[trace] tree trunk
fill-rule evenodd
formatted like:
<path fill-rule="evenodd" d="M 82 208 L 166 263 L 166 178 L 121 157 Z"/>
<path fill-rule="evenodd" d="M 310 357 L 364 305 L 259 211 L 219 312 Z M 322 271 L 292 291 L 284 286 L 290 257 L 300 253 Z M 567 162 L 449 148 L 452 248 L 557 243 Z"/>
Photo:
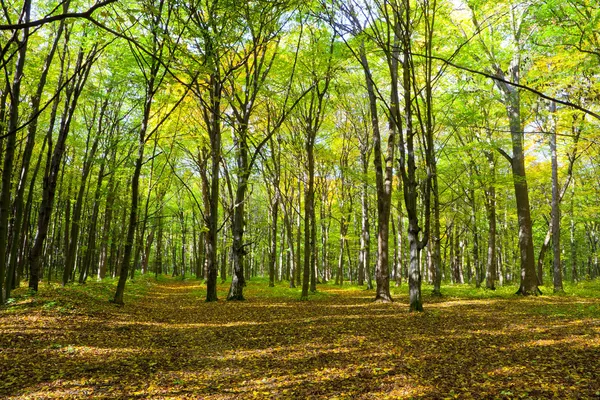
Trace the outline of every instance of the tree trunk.
<path fill-rule="evenodd" d="M 552 178 L 552 210 L 551 214 L 552 228 L 553 256 L 553 276 L 554 292 L 563 292 L 563 282 L 561 266 L 560 237 L 560 202 L 558 176 L 557 145 L 556 141 L 557 137 L 556 130 L 556 118 L 554 114 L 556 110 L 556 103 L 551 103 L 551 130 L 550 139 Z"/>
<path fill-rule="evenodd" d="M 476 288 L 480 288 L 482 280 L 482 275 L 480 266 L 479 255 L 479 243 L 477 211 L 477 203 L 475 195 L 475 190 L 471 187 L 470 194 L 471 206 L 473 225 L 473 242 L 472 253 L 473 265 L 475 272 L 475 282 Z"/>
<path fill-rule="evenodd" d="M 289 282 L 289 288 L 296 288 L 295 281 L 295 275 L 298 265 L 296 262 L 292 223 L 291 222 L 290 212 L 288 212 L 288 208 L 283 200 L 280 205 L 283 207 L 284 217 L 284 227 L 287 234 L 287 264 L 290 271 Z"/>
<path fill-rule="evenodd" d="M 301 270 L 302 240 L 302 217 L 300 212 L 298 210 L 296 221 L 296 252 L 295 254 L 296 258 L 294 263 L 296 268 L 294 270 L 295 274 L 296 286 L 301 286 L 301 276 L 302 268 Z M 300 197 L 302 192 L 301 187 L 301 183 L 298 179 L 298 204 L 300 204 Z"/>
<path fill-rule="evenodd" d="M 317 279 L 317 263 L 318 251 L 317 246 L 316 223 L 316 216 L 314 204 L 314 193 L 313 196 L 313 204 L 311 212 L 311 229 L 310 233 L 311 237 L 311 246 L 310 273 L 310 292 L 315 293 L 317 289 L 316 287 Z"/>
<path fill-rule="evenodd" d="M 38 117 L 41 98 L 43 94 L 49 70 L 51 66 L 53 58 L 64 29 L 64 23 L 60 23 L 53 42 L 45 60 L 38 83 L 37 90 L 31 101 L 30 123 L 28 128 L 27 141 L 21 159 L 21 166 L 19 179 L 17 187 L 17 193 L 13 205 L 13 213 L 14 217 L 12 234 L 13 238 L 10 250 L 10 254 L 6 282 L 6 296 L 8 299 L 11 289 L 16 285 L 17 259 L 23 260 L 23 249 L 20 250 L 20 245 L 23 244 L 26 232 L 23 228 L 24 194 L 27 181 L 31 157 L 32 157 L 38 125 Z M 59 102 L 59 96 L 54 100 L 50 118 L 50 131 L 53 128 L 56 116 L 57 109 Z M 34 175 L 36 176 L 39 169 L 40 162 L 38 161 Z M 47 139 L 45 138 L 43 147 L 40 153 L 40 157 L 43 153 Z M 66 2 L 62 9 L 67 10 L 69 2 Z M 62 79 L 62 72 L 59 81 L 59 86 Z M 27 35 L 27 29 L 24 34 Z"/>
<path fill-rule="evenodd" d="M 237 157 L 238 179 L 233 209 L 232 230 L 233 237 L 232 246 L 233 269 L 232 280 L 227 298 L 227 300 L 244 300 L 243 289 L 246 285 L 244 274 L 244 257 L 247 253 L 245 249 L 246 245 L 243 241 L 245 218 L 244 219 L 246 190 L 248 185 L 249 172 L 248 157 L 248 151 L 246 141 L 247 127 L 243 126 L 240 131 L 240 138 L 236 139 Z"/>
<path fill-rule="evenodd" d="M 110 251 L 111 244 L 109 241 L 111 237 L 112 221 L 113 217 L 114 205 L 116 194 L 119 184 L 115 184 L 115 175 L 114 166 L 113 166 L 107 187 L 107 195 L 104 213 L 104 221 L 101 241 L 101 245 L 97 278 L 100 280 L 104 279 L 106 275 L 107 267 L 109 265 Z M 116 154 L 113 149 L 111 160 L 114 164 Z M 115 238 L 113 236 L 112 241 L 114 242 Z"/>
<path fill-rule="evenodd" d="M 495 186 L 490 186 L 486 192 L 486 204 L 488 220 L 488 235 L 486 281 L 486 289 L 495 290 L 495 282 L 497 278 L 496 273 L 497 260 L 496 259 L 497 252 L 496 251 L 496 201 Z"/>
<path fill-rule="evenodd" d="M 278 224 L 279 196 L 279 178 L 275 177 L 273 184 L 274 188 L 274 192 L 271 204 L 271 223 L 270 230 L 269 265 L 269 287 L 275 287 L 275 271 L 277 259 Z M 275 174 L 280 173 L 276 170 Z"/>
<path fill-rule="evenodd" d="M 22 80 L 24 76 L 24 69 L 27 52 L 27 48 L 29 33 L 29 28 L 24 28 L 22 40 L 16 40 L 19 47 L 12 85 L 10 92 L 11 98 L 8 120 L 8 125 L 1 180 L 2 184 L 0 192 L 0 304 L 4 303 L 6 297 L 3 289 L 7 256 L 8 238 L 8 223 L 10 211 L 10 202 L 12 190 L 12 182 L 13 166 L 15 155 L 17 132 L 19 121 L 19 112 L 21 85 Z M 31 7 L 31 0 L 25 0 L 19 21 L 29 22 Z M 8 295 L 10 291 L 10 286 L 5 289 Z M 19 238 L 14 238 L 15 242 Z"/>
<path fill-rule="evenodd" d="M 141 173 L 141 169 L 143 164 L 145 136 L 150 113 L 151 98 L 147 99 L 142 126 L 140 130 L 137 155 L 134 172 L 131 182 L 131 201 L 127 226 L 127 232 L 124 245 L 123 256 L 120 265 L 119 278 L 113 302 L 119 305 L 123 305 L 123 298 L 125 286 L 127 280 L 133 245 L 134 238 L 137 225 L 137 221 L 139 194 L 139 181 Z"/>
<path fill-rule="evenodd" d="M 78 55 L 75 70 L 75 75 L 66 92 L 65 109 L 56 143 L 54 147 L 52 157 L 47 175 L 44 179 L 41 204 L 39 208 L 37 232 L 34 241 L 34 243 L 29 253 L 30 274 L 29 279 L 29 288 L 37 293 L 40 276 L 40 268 L 43 248 L 45 240 L 47 236 L 49 224 L 52 213 L 57 181 L 63 155 L 65 151 L 65 144 L 70 128 L 71 121 L 76 108 L 79 97 L 87 79 L 93 61 L 96 55 L 96 48 L 94 47 L 88 56 L 84 66 L 83 61 L 84 55 L 81 49 Z"/>
<path fill-rule="evenodd" d="M 81 179 L 76 201 L 74 205 L 73 212 L 69 245 L 63 273 L 62 285 L 65 286 L 72 278 L 74 271 L 77 248 L 79 243 L 79 238 L 81 218 L 84 196 L 88 178 L 99 142 L 100 135 L 97 134 L 90 151 L 84 158 Z M 90 128 L 88 131 L 88 144 L 92 133 Z M 102 120 L 103 116 L 103 112 L 101 111 L 100 118 Z"/>
<path fill-rule="evenodd" d="M 210 133 L 210 144 L 211 172 L 208 196 L 209 202 L 204 206 L 206 207 L 205 214 L 208 220 L 207 226 L 208 230 L 206 236 L 207 286 L 206 302 L 217 301 L 217 274 L 218 270 L 217 257 L 218 233 L 219 191 L 219 173 L 221 158 L 221 107 L 220 103 L 222 90 L 220 80 L 215 76 L 211 76 L 211 98 L 212 102 L 211 107 L 212 114 L 209 119 Z"/>
<path fill-rule="evenodd" d="M 99 216 L 100 200 L 102 192 L 102 185 L 104 176 L 105 164 L 105 160 L 107 156 L 107 150 L 103 155 L 98 175 L 94 199 L 92 215 L 89 230 L 87 244 L 83 264 L 79 278 L 79 284 L 85 283 L 87 278 L 89 269 L 92 264 L 96 250 L 96 239 L 97 221 Z"/>
<path fill-rule="evenodd" d="M 433 286 L 434 286 L 432 294 L 435 296 L 441 296 L 441 283 L 442 279 L 441 262 L 441 245 L 440 222 L 440 209 L 439 194 L 437 174 L 437 166 L 434 158 L 434 162 L 431 167 L 432 169 L 432 186 L 433 208 L 433 229 L 429 248 L 432 246 L 433 280 Z"/>
<path fill-rule="evenodd" d="M 368 136 L 366 136 L 361 144 L 360 150 L 361 154 L 361 162 L 363 177 L 363 181 L 361 185 L 361 227 L 360 248 L 362 271 L 362 276 L 366 281 L 368 291 L 373 288 L 370 271 L 371 254 L 370 253 L 370 230 L 369 207 L 368 184 L 367 180 L 368 174 L 368 167 L 371 151 L 371 147 L 369 144 Z M 365 283 L 361 279 L 361 274 L 359 271 L 359 285 L 363 285 Z"/>
<path fill-rule="evenodd" d="M 378 220 L 378 247 L 376 273 L 376 301 L 391 302 L 392 300 L 389 289 L 388 247 L 389 239 L 389 217 L 391 205 L 392 177 L 392 164 L 395 144 L 394 129 L 390 132 L 388 140 L 388 154 L 385 161 L 385 175 L 382 163 L 382 152 L 377 103 L 377 97 L 375 91 L 374 84 L 370 68 L 368 62 L 364 45 L 361 45 L 360 53 L 361 63 L 364 71 L 369 101 L 372 128 L 373 132 L 374 163 L 376 176 L 377 210 Z"/>
<path fill-rule="evenodd" d="M 574 204 L 575 182 L 574 182 L 571 190 L 570 213 L 570 235 L 571 265 L 571 282 L 573 283 L 579 280 L 577 269 L 577 250 L 575 238 L 575 227 L 574 208 Z"/>
<path fill-rule="evenodd" d="M 307 300 L 308 296 L 311 261 L 314 256 L 313 246 L 316 244 L 312 242 L 312 225 L 314 210 L 314 144 L 316 135 L 316 131 L 309 128 L 307 132 L 306 146 L 307 158 L 307 167 L 308 183 L 305 189 L 304 218 L 304 257 L 302 287 L 301 300 Z"/>

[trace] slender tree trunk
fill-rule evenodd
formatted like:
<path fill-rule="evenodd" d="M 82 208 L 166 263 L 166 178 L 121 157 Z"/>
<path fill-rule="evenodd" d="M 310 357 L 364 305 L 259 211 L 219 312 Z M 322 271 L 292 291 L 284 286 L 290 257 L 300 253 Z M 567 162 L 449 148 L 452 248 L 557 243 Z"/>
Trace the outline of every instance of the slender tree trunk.
<path fill-rule="evenodd" d="M 287 264 L 290 271 L 289 282 L 289 288 L 296 288 L 295 281 L 295 276 L 298 265 L 296 262 L 293 231 L 290 214 L 292 211 L 288 212 L 288 208 L 284 201 L 281 204 L 283 208 L 284 216 L 284 227 L 287 234 Z"/>
<path fill-rule="evenodd" d="M 405 21 L 401 22 L 401 16 L 396 16 L 396 31 L 402 31 L 402 40 L 403 58 L 402 62 L 403 96 L 405 123 L 404 133 L 400 141 L 400 166 L 402 171 L 405 205 L 408 218 L 408 237 L 410 253 L 409 274 L 409 302 L 411 311 L 423 311 L 421 291 L 421 273 L 419 264 L 420 256 L 420 251 L 427 242 L 421 243 L 419 239 L 420 228 L 418 222 L 417 203 L 418 191 L 416 177 L 413 120 L 412 122 L 411 65 L 410 46 L 411 42 L 409 1 L 407 0 L 403 4 L 404 8 L 403 13 Z M 394 121 L 400 122 L 400 114 L 396 106 Z M 394 88 L 398 88 L 398 77 L 392 80 Z M 429 196 L 429 186 L 425 192 L 426 203 Z M 429 212 L 429 206 L 425 203 L 426 216 Z M 397 65 L 392 69 L 397 72 Z M 399 105 L 399 100 L 393 103 Z M 428 228 L 428 222 L 424 226 Z M 402 25 L 406 26 L 404 31 Z M 402 127 L 398 127 L 400 132 Z"/>
<path fill-rule="evenodd" d="M 29 28 L 24 28 L 22 40 L 16 40 L 19 47 L 12 85 L 10 92 L 11 98 L 8 120 L 8 127 L 4 154 L 0 195 L 0 304 L 3 304 L 5 300 L 5 294 L 10 294 L 10 287 L 8 286 L 4 289 L 5 270 L 7 258 L 8 236 L 8 223 L 10 211 L 10 204 L 12 189 L 12 182 L 13 166 L 15 155 L 17 132 L 19 121 L 19 112 L 21 85 L 22 80 L 24 76 L 24 69 L 27 52 L 27 48 L 29 33 Z M 30 18 L 31 4 L 31 0 L 25 0 L 22 13 L 19 21 L 29 22 Z M 19 238 L 14 238 L 15 242 Z"/>
<path fill-rule="evenodd" d="M 432 247 L 433 277 L 433 295 L 437 296 L 441 296 L 441 283 L 442 279 L 441 262 L 441 245 L 440 222 L 440 206 L 437 173 L 437 166 L 435 160 L 432 165 L 432 187 L 433 209 L 433 229 L 430 243 Z"/>
<path fill-rule="evenodd" d="M 159 207 L 158 223 L 157 244 L 155 260 L 155 278 L 163 274 L 163 239 L 164 241 L 163 229 L 164 225 L 162 213 L 162 206 Z"/>
<path fill-rule="evenodd" d="M 27 141 L 21 159 L 21 166 L 16 197 L 13 204 L 13 213 L 14 217 L 12 234 L 13 238 L 10 250 L 10 254 L 6 282 L 6 297 L 8 298 L 10 294 L 10 290 L 15 286 L 15 281 L 17 270 L 17 258 L 24 259 L 23 254 L 19 255 L 19 249 L 24 240 L 26 233 L 23 229 L 24 195 L 27 181 L 31 157 L 32 157 L 38 125 L 38 117 L 40 104 L 50 67 L 64 29 L 64 23 L 60 23 L 53 42 L 44 63 L 38 84 L 37 90 L 31 101 L 30 123 L 28 128 Z M 50 119 L 50 130 L 53 127 L 59 102 L 59 95 L 53 103 Z M 40 164 L 38 161 L 34 175 L 36 176 Z M 69 2 L 66 2 L 62 10 L 67 10 Z M 62 70 L 59 80 L 59 86 L 62 79 Z M 43 147 L 39 155 L 41 156 L 44 151 Z M 44 146 L 48 140 L 44 139 Z"/>
<path fill-rule="evenodd" d="M 480 263 L 479 258 L 479 245 L 478 222 L 478 217 L 477 203 L 475 195 L 475 190 L 471 187 L 470 194 L 471 206 L 473 226 L 473 241 L 472 254 L 473 264 L 475 272 L 475 284 L 477 288 L 480 288 L 482 280 L 481 273 Z"/>
<path fill-rule="evenodd" d="M 306 142 L 308 183 L 305 189 L 304 218 L 304 257 L 302 287 L 301 299 L 308 300 L 308 294 L 311 263 L 311 259 L 314 255 L 313 246 L 316 244 L 312 242 L 312 225 L 314 209 L 314 144 L 316 135 L 316 131 L 308 129 Z"/>
<path fill-rule="evenodd" d="M 389 239 L 389 222 L 392 182 L 392 165 L 395 143 L 394 130 L 391 131 L 388 140 L 388 154 L 386 158 L 385 169 L 385 174 L 382 162 L 382 150 L 377 103 L 377 97 L 375 93 L 374 83 L 364 47 L 364 45 L 361 45 L 360 54 L 361 62 L 364 72 L 369 100 L 373 137 L 374 162 L 376 177 L 378 228 L 378 247 L 376 273 L 376 301 L 391 302 L 392 300 L 389 289 L 388 247 Z"/>
<path fill-rule="evenodd" d="M 111 251 L 111 244 L 109 241 L 111 237 L 112 223 L 115 197 L 119 184 L 115 184 L 115 175 L 114 170 L 111 173 L 107 187 L 107 195 L 104 213 L 104 221 L 101 242 L 101 246 L 97 278 L 101 280 L 105 278 Z M 111 159 L 111 160 L 115 160 L 115 154 L 114 150 Z M 114 237 L 112 237 L 112 242 L 116 241 Z"/>
<path fill-rule="evenodd" d="M 79 283 L 85 283 L 87 278 L 89 269 L 95 256 L 96 248 L 97 221 L 99 216 L 100 200 L 102 192 L 102 186 L 105 168 L 105 160 L 107 156 L 107 152 L 105 152 L 100 165 L 94 197 L 92 216 L 90 224 L 86 249 L 83 264 L 79 278 Z"/>
<path fill-rule="evenodd" d="M 97 134 L 90 151 L 85 156 L 83 163 L 82 174 L 79 188 L 73 211 L 70 238 L 63 274 L 62 285 L 66 285 L 72 278 L 74 271 L 77 248 L 79 243 L 79 236 L 84 196 L 87 184 L 87 179 L 91 170 L 99 141 L 99 135 Z M 88 144 L 91 133 L 91 128 L 88 132 Z M 101 112 L 100 119 L 104 118 Z"/>
<path fill-rule="evenodd" d="M 186 257 L 187 250 L 186 235 L 187 237 L 186 220 L 185 215 L 182 208 L 180 211 L 181 236 L 181 264 L 182 280 L 185 280 L 187 255 Z"/>
<path fill-rule="evenodd" d="M 556 106 L 554 102 L 551 105 L 551 124 L 550 145 L 551 153 L 552 175 L 552 210 L 551 214 L 552 226 L 553 256 L 553 276 L 554 292 L 563 292 L 563 280 L 561 267 L 560 236 L 560 201 L 559 194 L 558 171 L 556 132 L 556 123 L 555 116 Z"/>
<path fill-rule="evenodd" d="M 221 107 L 220 103 L 222 90 L 218 76 L 211 76 L 211 111 L 212 113 L 209 119 L 210 131 L 210 143 L 211 171 L 208 201 L 205 213 L 208 220 L 208 231 L 206 235 L 207 287 L 206 302 L 217 301 L 217 274 L 218 270 L 217 257 L 218 233 L 219 189 L 219 174 L 221 158 L 221 123 L 220 119 Z"/>
<path fill-rule="evenodd" d="M 139 182 L 141 170 L 143 163 L 145 138 L 147 126 L 149 119 L 150 105 L 152 101 L 150 97 L 146 102 L 145 112 L 139 139 L 134 171 L 131 182 L 131 202 L 128 221 L 126 226 L 127 232 L 124 245 L 123 253 L 123 257 L 120 264 L 119 278 L 113 302 L 119 305 L 123 305 L 123 298 L 125 286 L 128 276 L 133 244 L 137 223 L 138 206 L 139 196 Z"/>
<path fill-rule="evenodd" d="M 497 262 L 496 257 L 497 253 L 496 248 L 496 235 L 497 231 L 496 224 L 496 200 L 495 187 L 490 185 L 486 193 L 486 201 L 488 221 L 488 235 L 487 258 L 486 288 L 491 290 L 495 290 L 495 282 L 497 278 L 496 271 Z"/>
<path fill-rule="evenodd" d="M 315 293 L 317 289 L 316 287 L 317 281 L 317 265 L 318 251 L 317 246 L 316 223 L 316 216 L 314 204 L 314 193 L 313 196 L 313 204 L 311 212 L 311 229 L 310 233 L 311 239 L 311 249 L 312 249 L 310 257 L 310 292 Z"/>
<path fill-rule="evenodd" d="M 571 190 L 570 213 L 570 235 L 571 265 L 571 282 L 577 282 L 579 279 L 577 271 L 577 248 L 575 238 L 575 227 L 574 208 L 574 204 L 575 182 L 574 182 Z"/>
<path fill-rule="evenodd" d="M 269 287 L 275 287 L 275 271 L 277 259 L 278 224 L 279 196 L 279 178 L 276 176 L 273 182 L 274 192 L 271 204 L 270 246 L 269 255 Z M 279 173 L 276 168 L 276 175 Z"/>
<path fill-rule="evenodd" d="M 345 241 L 345 237 L 347 233 L 347 226 L 343 215 L 340 220 L 340 247 L 338 259 L 338 263 L 336 273 L 336 279 L 335 281 L 336 285 L 343 285 L 344 277 L 344 259 Z"/>
<path fill-rule="evenodd" d="M 83 62 L 84 55 L 82 50 L 79 51 L 75 68 L 75 74 L 74 79 L 67 90 L 65 103 L 65 107 L 57 140 L 53 150 L 52 158 L 49 167 L 48 174 L 44 179 L 41 204 L 39 208 L 37 232 L 34 241 L 34 243 L 29 253 L 30 274 L 29 279 L 29 288 L 37 293 L 41 267 L 42 254 L 52 212 L 55 195 L 57 181 L 63 155 L 65 151 L 65 144 L 70 128 L 71 121 L 76 108 L 79 96 L 87 79 L 93 60 L 97 53 L 94 47 L 88 56 L 85 66 Z"/>
<path fill-rule="evenodd" d="M 301 270 L 302 240 L 302 217 L 300 212 L 298 210 L 296 221 L 296 258 L 294 263 L 296 268 L 294 270 L 295 274 L 296 286 L 301 286 L 301 276 L 302 268 Z M 298 179 L 298 204 L 300 204 L 301 188 L 301 183 Z"/>

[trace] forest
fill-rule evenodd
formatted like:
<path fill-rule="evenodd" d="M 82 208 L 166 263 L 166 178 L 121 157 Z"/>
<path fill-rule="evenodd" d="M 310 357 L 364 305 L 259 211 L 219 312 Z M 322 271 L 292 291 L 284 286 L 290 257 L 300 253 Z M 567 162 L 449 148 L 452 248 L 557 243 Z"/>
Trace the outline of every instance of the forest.
<path fill-rule="evenodd" d="M 60 0 L 3 0 L 0 15 L 0 350 L 0 393 L 21 398 L 173 398 L 279 397 L 284 398 L 489 398 L 591 398 L 599 395 L 600 310 L 600 5 L 591 0 Z M 177 352 L 186 350 L 203 376 L 186 376 Z M 448 359 L 452 375 L 430 364 L 427 357 L 447 358 L 462 352 L 463 359 Z M 168 374 L 133 390 L 137 368 L 144 374 Z M 499 369 L 491 369 L 479 356 L 489 346 L 505 349 L 488 355 Z M 303 377 L 292 380 L 283 373 L 265 383 L 270 371 L 303 371 Z M 256 362 L 247 379 L 224 370 L 244 368 Z M 571 372 L 556 358 L 566 344 Z M 350 373 L 348 345 L 361 355 Z M 306 365 L 294 356 L 307 350 L 314 353 Z M 513 364 L 540 356 L 538 377 L 533 364 Z M 68 366 L 60 374 L 45 372 L 58 362 Z M 325 349 L 310 340 L 312 334 L 332 347 Z M 295 330 L 297 347 L 284 347 Z M 482 382 L 465 374 L 469 364 L 475 372 Z M 203 359 L 214 350 L 221 358 Z M 133 365 L 122 361 L 129 350 Z M 23 378 L 31 367 L 40 373 Z M 154 349 L 142 357 L 135 350 Z M 178 366 L 163 365 L 166 356 Z M 524 344 L 510 351 L 511 341 Z"/>

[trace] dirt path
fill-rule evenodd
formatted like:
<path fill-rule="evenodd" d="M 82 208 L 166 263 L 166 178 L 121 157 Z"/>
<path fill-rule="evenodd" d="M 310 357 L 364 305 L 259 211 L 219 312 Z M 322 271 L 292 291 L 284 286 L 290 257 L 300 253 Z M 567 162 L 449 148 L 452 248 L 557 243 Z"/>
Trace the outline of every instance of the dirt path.
<path fill-rule="evenodd" d="M 325 288 L 325 294 L 307 302 L 265 296 L 266 288 L 249 285 L 247 302 L 203 303 L 203 287 L 196 281 L 185 282 L 169 280 L 151 286 L 145 296 L 129 302 L 123 308 L 83 299 L 71 309 L 59 310 L 37 305 L 16 313 L 0 313 L 0 394 L 12 398 L 208 398 L 212 399 L 267 398 L 447 398 L 595 398 L 600 396 L 600 321 L 582 314 L 581 318 L 546 315 L 543 307 L 600 307 L 600 300 L 546 299 L 443 301 L 428 306 L 424 314 L 408 314 L 404 298 L 393 304 L 373 304 L 370 293 Z"/>

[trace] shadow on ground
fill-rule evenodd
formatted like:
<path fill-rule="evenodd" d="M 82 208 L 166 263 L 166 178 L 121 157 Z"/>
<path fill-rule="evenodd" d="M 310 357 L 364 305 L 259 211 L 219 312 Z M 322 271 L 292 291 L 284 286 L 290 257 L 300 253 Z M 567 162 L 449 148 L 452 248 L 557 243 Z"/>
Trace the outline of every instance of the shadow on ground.
<path fill-rule="evenodd" d="M 403 398 L 600 398 L 600 320 L 583 314 L 553 314 L 544 310 L 599 308 L 600 300 L 571 298 L 526 298 L 483 300 L 443 299 L 427 305 L 424 314 L 411 314 L 406 311 L 407 298 L 399 298 L 394 304 L 374 304 L 367 292 L 321 288 L 326 295 L 316 301 L 302 302 L 282 298 L 256 297 L 244 302 L 204 303 L 199 282 L 168 281 L 152 286 L 145 296 L 134 299 L 121 308 L 84 299 L 66 309 L 37 304 L 0 313 L 0 395 L 15 399 L 70 398 L 197 398 L 220 399 L 259 398 L 333 398 L 364 399 Z"/>

